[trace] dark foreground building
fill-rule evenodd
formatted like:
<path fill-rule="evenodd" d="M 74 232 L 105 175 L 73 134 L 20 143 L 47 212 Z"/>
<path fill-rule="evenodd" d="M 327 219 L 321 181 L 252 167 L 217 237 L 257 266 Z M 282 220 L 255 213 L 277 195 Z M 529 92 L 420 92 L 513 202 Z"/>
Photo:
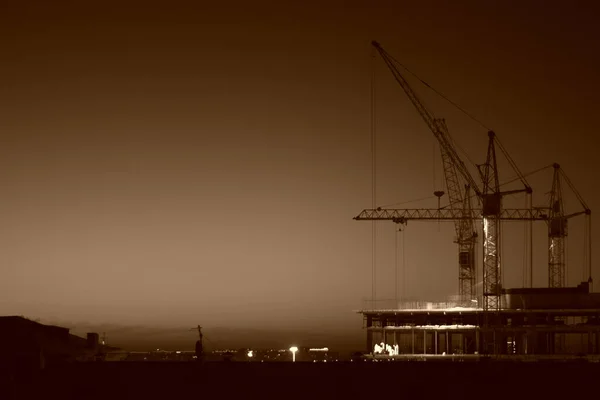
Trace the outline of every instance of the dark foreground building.
<path fill-rule="evenodd" d="M 62 327 L 42 324 L 19 316 L 0 317 L 0 367 L 5 371 L 31 371 L 40 370 L 50 365 L 79 360 L 83 361 L 92 360 L 102 355 L 102 349 L 98 342 L 98 334 L 90 333 L 86 339 L 70 334 L 69 329 Z"/>

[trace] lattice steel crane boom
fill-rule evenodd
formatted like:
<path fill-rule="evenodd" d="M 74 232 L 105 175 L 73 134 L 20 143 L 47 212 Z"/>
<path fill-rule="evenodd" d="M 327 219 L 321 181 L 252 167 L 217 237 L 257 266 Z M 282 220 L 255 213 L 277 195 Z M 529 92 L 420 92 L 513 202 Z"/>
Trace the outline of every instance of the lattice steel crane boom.
<path fill-rule="evenodd" d="M 471 188 L 479 195 L 478 185 L 468 171 L 453 145 L 445 121 L 435 117 L 423 104 L 401 73 L 394 58 L 388 53 L 376 42 L 371 42 L 379 54 L 422 118 L 439 143 L 446 187 L 449 201 L 449 208 L 471 216 L 469 192 Z M 455 221 L 456 241 L 459 248 L 459 296 L 462 302 L 470 303 L 471 300 L 476 298 L 475 285 L 475 248 L 477 240 L 476 230 L 471 217 Z M 444 192 L 435 192 L 440 197 Z"/>
<path fill-rule="evenodd" d="M 387 209 L 379 208 L 377 209 L 363 209 L 354 219 L 359 221 L 372 220 L 385 220 L 397 223 L 402 223 L 419 220 L 426 221 L 457 221 L 471 218 L 463 214 L 461 210 L 443 209 Z M 548 207 L 537 207 L 532 209 L 503 209 L 499 215 L 499 220 L 504 221 L 546 221 L 550 220 Z M 483 215 L 483 209 L 473 209 L 473 214 L 476 219 L 481 219 Z"/>

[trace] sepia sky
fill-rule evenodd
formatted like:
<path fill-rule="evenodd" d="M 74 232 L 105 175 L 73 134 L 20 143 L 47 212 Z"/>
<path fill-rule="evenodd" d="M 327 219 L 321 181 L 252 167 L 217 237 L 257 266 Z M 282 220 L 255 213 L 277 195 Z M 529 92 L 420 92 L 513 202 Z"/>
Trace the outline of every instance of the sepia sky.
<path fill-rule="evenodd" d="M 493 128 L 524 173 L 558 161 L 594 212 L 598 207 L 597 122 L 600 57 L 599 11 L 591 2 L 499 1 L 267 1 L 191 2 L 119 1 L 4 1 L 0 6 L 0 267 L 0 314 L 17 314 L 65 324 L 99 324 L 239 328 L 300 329 L 319 333 L 347 329 L 362 341 L 361 317 L 354 312 L 371 293 L 371 223 L 351 220 L 363 209 L 371 206 L 370 110 L 371 74 L 375 68 L 377 127 L 377 199 L 382 206 L 430 197 L 401 207 L 437 207 L 431 192 L 442 185 L 440 166 L 433 137 L 379 58 L 372 59 L 371 40 L 375 40 L 429 83 Z M 412 222 L 398 238 L 404 252 L 402 296 L 441 301 L 457 291 L 457 266 L 452 224 Z M 446 117 L 451 134 L 471 160 L 485 161 L 486 131 L 415 82 L 410 82 L 437 115 Z M 382 222 L 378 229 L 378 298 L 394 297 L 394 226 Z M 522 285 L 523 225 L 506 229 L 503 267 L 506 287 Z M 573 220 L 570 226 L 568 279 L 571 286 L 582 280 L 583 220 Z M 547 278 L 545 225 L 535 227 L 534 284 L 543 287 Z M 531 178 L 537 205 L 545 204 L 551 181 L 551 170 Z M 501 161 L 501 182 L 515 176 Z M 564 194 L 571 210 L 580 210 L 572 194 Z M 517 196 L 512 203 L 522 207 L 525 198 Z M 600 281 L 600 269 L 594 261 L 595 278 Z"/>

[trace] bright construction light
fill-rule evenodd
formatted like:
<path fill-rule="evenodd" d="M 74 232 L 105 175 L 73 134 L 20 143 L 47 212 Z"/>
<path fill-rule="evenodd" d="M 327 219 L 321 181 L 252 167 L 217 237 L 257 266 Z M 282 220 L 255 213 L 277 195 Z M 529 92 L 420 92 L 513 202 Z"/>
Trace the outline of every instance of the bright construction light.
<path fill-rule="evenodd" d="M 392 346 L 388 344 L 384 344 L 383 341 L 380 345 L 376 344 L 374 346 L 373 354 L 384 354 L 386 353 L 391 356 L 398 355 L 399 353 L 399 347 L 398 345 L 394 345 Z"/>
<path fill-rule="evenodd" d="M 289 351 L 291 351 L 293 356 L 293 362 L 295 362 L 295 355 L 298 350 L 299 349 L 295 346 L 291 346 L 293 347 L 290 347 Z"/>
<path fill-rule="evenodd" d="M 251 349 L 250 351 L 248 351 L 247 355 L 250 359 L 251 358 L 253 357 L 253 352 Z"/>

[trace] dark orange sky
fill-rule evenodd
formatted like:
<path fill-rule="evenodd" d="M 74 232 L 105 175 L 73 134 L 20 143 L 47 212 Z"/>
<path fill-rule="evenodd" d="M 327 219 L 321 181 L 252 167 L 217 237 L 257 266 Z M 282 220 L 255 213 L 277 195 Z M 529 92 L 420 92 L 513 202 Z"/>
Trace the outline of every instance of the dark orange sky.
<path fill-rule="evenodd" d="M 597 210 L 596 117 L 600 79 L 598 11 L 592 2 L 569 2 L 561 7 L 541 1 L 424 1 L 278 2 L 118 2 L 6 1 L 0 5 L 0 167 L 1 314 L 21 314 L 50 321 L 170 326 L 274 327 L 312 329 L 319 332 L 347 327 L 360 338 L 361 317 L 352 313 L 371 292 L 371 225 L 351 220 L 360 210 L 371 206 L 370 110 L 371 40 L 378 40 L 387 50 L 429 82 L 493 128 L 524 172 L 559 161 L 592 209 Z M 378 135 L 378 204 L 385 205 L 430 196 L 433 190 L 433 138 L 380 61 L 376 60 Z M 457 276 L 451 224 L 412 223 L 405 234 L 407 296 L 438 300 L 455 293 Z M 437 115 L 446 117 L 453 137 L 475 161 L 484 162 L 487 132 L 414 84 Z M 393 297 L 394 227 L 382 223 L 380 230 L 378 294 Z M 505 286 L 521 284 L 522 226 L 505 240 Z M 581 222 L 573 221 L 569 243 L 569 284 L 581 280 Z M 536 227 L 535 285 L 546 283 L 545 226 Z M 551 173 L 532 180 L 538 204 L 544 203 Z M 434 199 L 412 206 L 435 207 Z M 506 168 L 500 172 L 506 180 L 514 174 Z"/>

